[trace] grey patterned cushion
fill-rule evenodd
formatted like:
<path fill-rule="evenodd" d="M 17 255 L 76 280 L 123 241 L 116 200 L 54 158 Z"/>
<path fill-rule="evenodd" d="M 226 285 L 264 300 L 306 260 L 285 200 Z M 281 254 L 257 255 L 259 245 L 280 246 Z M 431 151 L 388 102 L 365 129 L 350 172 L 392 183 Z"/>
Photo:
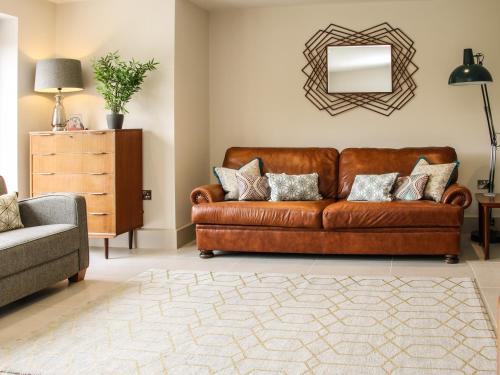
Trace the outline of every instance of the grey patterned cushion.
<path fill-rule="evenodd" d="M 256 176 L 244 173 L 236 172 L 236 178 L 238 183 L 239 195 L 239 201 L 262 201 L 269 200 L 270 193 L 270 189 L 267 177 L 263 176 Z"/>
<path fill-rule="evenodd" d="M 393 198 L 391 192 L 399 173 L 388 173 L 390 174 L 374 175 L 358 175 L 356 176 L 350 193 L 347 199 L 349 201 L 392 201 Z"/>
<path fill-rule="evenodd" d="M 20 215 L 19 207 L 16 193 L 0 195 L 0 232 L 3 232 L 15 229 L 23 228 Z"/>
<path fill-rule="evenodd" d="M 398 200 L 406 200 L 410 201 L 419 200 L 423 197 L 425 188 L 428 182 L 429 176 L 425 174 L 418 174 L 409 176 L 399 177 L 396 182 L 394 188 L 394 198 Z"/>
<path fill-rule="evenodd" d="M 222 187 L 225 192 L 225 200 L 239 200 L 239 192 L 238 183 L 236 177 L 236 172 L 244 173 L 248 175 L 261 176 L 261 160 L 258 158 L 252 160 L 240 168 L 239 170 L 221 167 L 214 167 L 214 173 L 217 178 L 222 186 Z"/>
<path fill-rule="evenodd" d="M 288 175 L 284 173 L 280 174 L 266 173 L 271 191 L 271 201 L 300 201 L 321 200 L 322 198 L 319 192 L 318 183 L 318 174 L 316 173 L 300 175 Z"/>
<path fill-rule="evenodd" d="M 449 184 L 452 176 L 458 166 L 458 162 L 443 164 L 437 164 L 431 165 L 428 161 L 421 157 L 412 171 L 411 175 L 422 174 L 426 174 L 430 177 L 424 191 L 424 199 L 433 200 L 439 203 L 446 188 Z"/>

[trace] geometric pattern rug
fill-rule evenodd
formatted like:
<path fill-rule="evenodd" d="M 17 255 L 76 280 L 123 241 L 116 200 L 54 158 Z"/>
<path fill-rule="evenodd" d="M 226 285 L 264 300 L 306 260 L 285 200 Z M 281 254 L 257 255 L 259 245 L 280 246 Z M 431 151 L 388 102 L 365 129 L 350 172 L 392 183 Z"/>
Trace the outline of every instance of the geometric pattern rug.
<path fill-rule="evenodd" d="M 140 274 L 108 295 L 93 302 L 76 314 L 66 316 L 40 331 L 14 342 L 0 344 L 0 372 L 49 375 L 54 374 L 142 374 L 216 375 L 248 374 L 257 375 L 282 374 L 369 375 L 384 374 L 404 375 L 495 374 L 496 352 L 495 336 L 473 280 L 469 278 L 367 277 L 256 273 L 176 271 L 153 269 Z"/>

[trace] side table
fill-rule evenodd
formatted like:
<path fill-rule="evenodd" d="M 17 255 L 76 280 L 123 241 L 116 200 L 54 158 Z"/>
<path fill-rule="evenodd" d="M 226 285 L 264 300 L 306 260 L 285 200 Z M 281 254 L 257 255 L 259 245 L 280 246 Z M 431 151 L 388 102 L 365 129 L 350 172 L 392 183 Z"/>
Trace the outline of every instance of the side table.
<path fill-rule="evenodd" d="M 485 260 L 489 259 L 490 236 L 491 234 L 490 225 L 491 209 L 496 208 L 500 208 L 500 196 L 498 193 L 493 197 L 488 197 L 481 193 L 476 193 L 475 197 L 476 197 L 478 204 L 479 218 L 478 216 L 479 232 L 479 242 L 483 248 Z"/>

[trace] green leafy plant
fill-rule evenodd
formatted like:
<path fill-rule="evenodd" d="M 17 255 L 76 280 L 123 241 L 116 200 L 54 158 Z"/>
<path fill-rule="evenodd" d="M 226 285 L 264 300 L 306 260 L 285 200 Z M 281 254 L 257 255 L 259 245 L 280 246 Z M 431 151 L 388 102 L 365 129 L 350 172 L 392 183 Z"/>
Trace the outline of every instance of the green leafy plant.
<path fill-rule="evenodd" d="M 123 61 L 117 52 L 112 52 L 94 61 L 92 65 L 94 70 L 95 77 L 98 82 L 97 90 L 103 97 L 105 101 L 105 108 L 111 110 L 112 113 L 128 113 L 126 105 L 135 93 L 139 92 L 148 72 L 155 70 L 158 64 L 153 58 L 145 63 L 139 62 L 133 59 L 129 61 Z"/>

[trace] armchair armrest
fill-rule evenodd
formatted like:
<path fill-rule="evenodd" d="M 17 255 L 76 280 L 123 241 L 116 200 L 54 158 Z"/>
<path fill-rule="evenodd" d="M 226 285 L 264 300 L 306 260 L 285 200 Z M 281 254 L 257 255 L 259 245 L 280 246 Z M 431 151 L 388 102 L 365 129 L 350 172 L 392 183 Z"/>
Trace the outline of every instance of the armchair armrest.
<path fill-rule="evenodd" d="M 472 197 L 470 191 L 466 187 L 456 183 L 451 185 L 447 188 L 443 194 L 441 199 L 441 203 L 457 205 L 462 206 L 464 209 L 470 206 L 472 202 Z"/>
<path fill-rule="evenodd" d="M 190 197 L 192 205 L 196 205 L 202 203 L 211 203 L 216 202 L 223 201 L 225 194 L 220 184 L 212 184 L 210 185 L 205 185 L 194 189 L 191 193 Z"/>
<path fill-rule="evenodd" d="M 80 270 L 86 269 L 89 264 L 89 251 L 88 234 L 86 210 L 86 203 L 84 197 L 67 193 L 57 193 L 19 201 L 19 206 L 22 222 L 25 227 L 29 227 L 54 224 L 71 224 L 79 227 L 80 243 L 79 250 L 80 266 Z"/>

